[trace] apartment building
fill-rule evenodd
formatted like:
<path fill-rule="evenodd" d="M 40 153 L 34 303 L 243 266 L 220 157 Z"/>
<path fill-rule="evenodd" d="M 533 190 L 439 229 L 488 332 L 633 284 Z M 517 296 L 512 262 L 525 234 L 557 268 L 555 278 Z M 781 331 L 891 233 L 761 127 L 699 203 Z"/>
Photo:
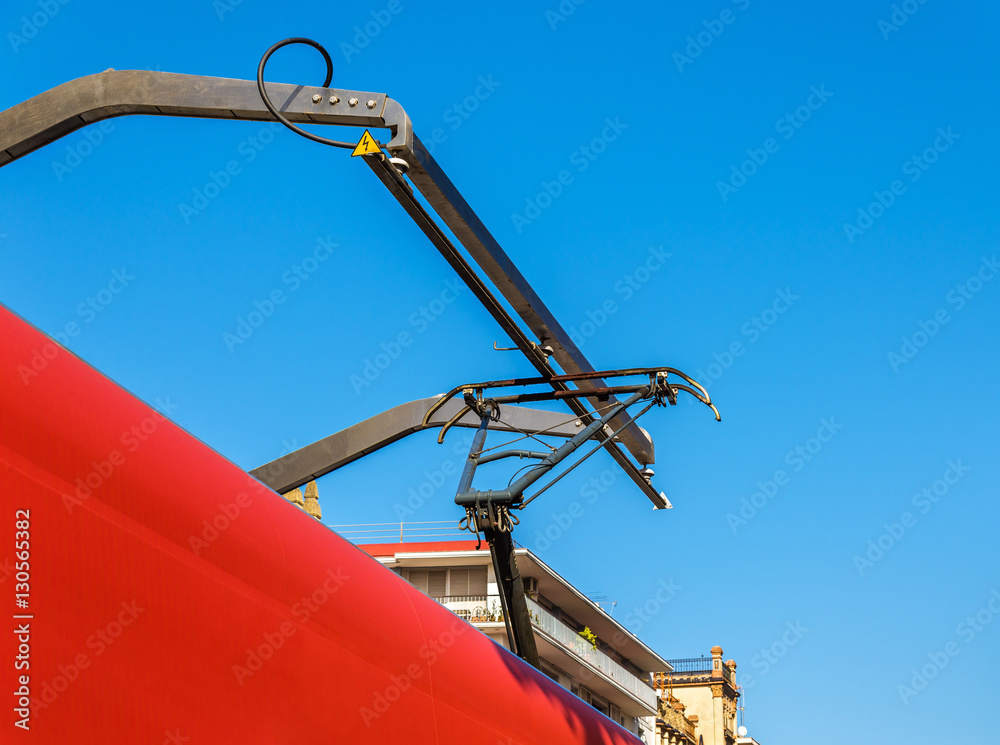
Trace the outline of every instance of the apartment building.
<path fill-rule="evenodd" d="M 660 710 L 659 694 L 652 681 L 653 674 L 672 670 L 671 666 L 601 608 L 526 548 L 517 548 L 518 569 L 524 581 L 542 672 L 651 745 L 656 737 L 656 723 Z M 508 644 L 498 588 L 488 548 L 484 545 L 477 551 L 475 540 L 419 543 L 361 544 L 360 548 L 506 648 Z"/>

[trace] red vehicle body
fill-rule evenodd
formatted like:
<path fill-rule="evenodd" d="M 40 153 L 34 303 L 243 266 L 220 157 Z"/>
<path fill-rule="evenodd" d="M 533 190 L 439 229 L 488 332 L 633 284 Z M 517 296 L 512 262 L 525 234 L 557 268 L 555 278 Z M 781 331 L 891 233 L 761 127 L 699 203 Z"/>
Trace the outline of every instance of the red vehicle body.
<path fill-rule="evenodd" d="M 44 743 L 415 743 L 557 744 L 638 743 L 636 738 L 501 647 L 124 390 L 8 310 L 0 306 L 0 592 L 7 614 L 0 635 L 0 661 L 5 699 L 2 741 Z"/>

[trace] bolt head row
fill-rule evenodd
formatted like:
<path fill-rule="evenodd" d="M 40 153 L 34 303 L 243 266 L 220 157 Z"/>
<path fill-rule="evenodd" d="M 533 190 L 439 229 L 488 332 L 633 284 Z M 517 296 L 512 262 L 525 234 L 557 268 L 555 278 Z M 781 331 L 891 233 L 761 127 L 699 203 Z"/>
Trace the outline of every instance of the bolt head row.
<path fill-rule="evenodd" d="M 377 101 L 374 99 L 369 99 L 366 103 L 367 109 L 374 109 L 377 105 Z M 349 106 L 353 108 L 359 105 L 359 99 L 353 97 L 348 100 Z M 312 95 L 312 102 L 315 104 L 321 103 L 323 97 L 319 94 Z M 340 102 L 339 96 L 331 95 L 329 98 L 330 105 L 334 105 Z"/>

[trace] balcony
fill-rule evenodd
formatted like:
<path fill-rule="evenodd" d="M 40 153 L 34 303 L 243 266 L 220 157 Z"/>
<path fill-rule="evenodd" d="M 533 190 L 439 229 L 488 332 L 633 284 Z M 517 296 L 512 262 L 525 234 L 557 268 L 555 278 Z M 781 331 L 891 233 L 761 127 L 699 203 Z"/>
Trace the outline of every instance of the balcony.
<path fill-rule="evenodd" d="M 438 602 L 450 609 L 454 613 L 470 623 L 479 623 L 504 622 L 499 596 L 477 595 L 479 596 L 448 596 L 433 598 Z"/>
<path fill-rule="evenodd" d="M 527 597 L 527 602 L 534 626 L 543 634 L 553 640 L 581 661 L 615 683 L 619 687 L 654 711 L 657 709 L 657 698 L 655 690 L 647 683 L 629 671 L 599 649 L 594 649 L 589 642 L 547 610 Z"/>
<path fill-rule="evenodd" d="M 529 598 L 526 598 L 530 614 L 537 633 L 548 639 L 575 659 L 606 679 L 618 689 L 626 693 L 653 712 L 657 710 L 657 695 L 652 687 L 599 649 L 594 649 L 591 644 L 558 618 Z M 467 621 L 474 624 L 503 623 L 504 619 L 499 596 L 448 596 L 434 599 Z"/>
<path fill-rule="evenodd" d="M 693 658 L 669 660 L 673 671 L 665 674 L 675 683 L 686 682 L 707 682 L 713 677 L 713 657 L 703 657 L 701 658 Z M 723 679 L 735 687 L 735 680 L 731 669 L 726 664 L 721 664 L 721 675 Z"/>
<path fill-rule="evenodd" d="M 580 661 L 607 678 L 654 711 L 657 707 L 657 697 L 653 688 L 600 650 L 596 649 L 576 632 L 547 610 L 530 599 L 526 598 L 533 625 L 536 629 Z M 504 619 L 498 596 L 446 596 L 435 599 L 472 624 L 503 623 Z"/>
<path fill-rule="evenodd" d="M 659 715 L 667 727 L 672 729 L 682 737 L 687 743 L 692 743 L 696 742 L 696 730 L 694 725 L 683 713 L 665 702 L 661 705 Z"/>

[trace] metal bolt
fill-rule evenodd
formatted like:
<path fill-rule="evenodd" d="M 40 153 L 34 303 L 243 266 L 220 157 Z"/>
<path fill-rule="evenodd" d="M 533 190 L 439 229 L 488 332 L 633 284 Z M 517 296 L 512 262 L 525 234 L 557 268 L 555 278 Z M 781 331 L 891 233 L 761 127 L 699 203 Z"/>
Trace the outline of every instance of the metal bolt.
<path fill-rule="evenodd" d="M 338 96 L 334 95 L 331 95 L 329 99 L 329 104 L 333 105 L 337 104 L 340 100 Z"/>
<path fill-rule="evenodd" d="M 313 103 L 316 104 L 321 102 L 322 98 L 323 97 L 319 94 L 315 94 L 312 98 Z"/>
<path fill-rule="evenodd" d="M 374 109 L 376 105 L 376 101 L 373 99 L 369 99 L 366 104 L 367 108 L 372 109 Z"/>
<path fill-rule="evenodd" d="M 348 102 L 351 107 L 356 107 L 360 101 L 356 98 L 351 97 Z"/>

